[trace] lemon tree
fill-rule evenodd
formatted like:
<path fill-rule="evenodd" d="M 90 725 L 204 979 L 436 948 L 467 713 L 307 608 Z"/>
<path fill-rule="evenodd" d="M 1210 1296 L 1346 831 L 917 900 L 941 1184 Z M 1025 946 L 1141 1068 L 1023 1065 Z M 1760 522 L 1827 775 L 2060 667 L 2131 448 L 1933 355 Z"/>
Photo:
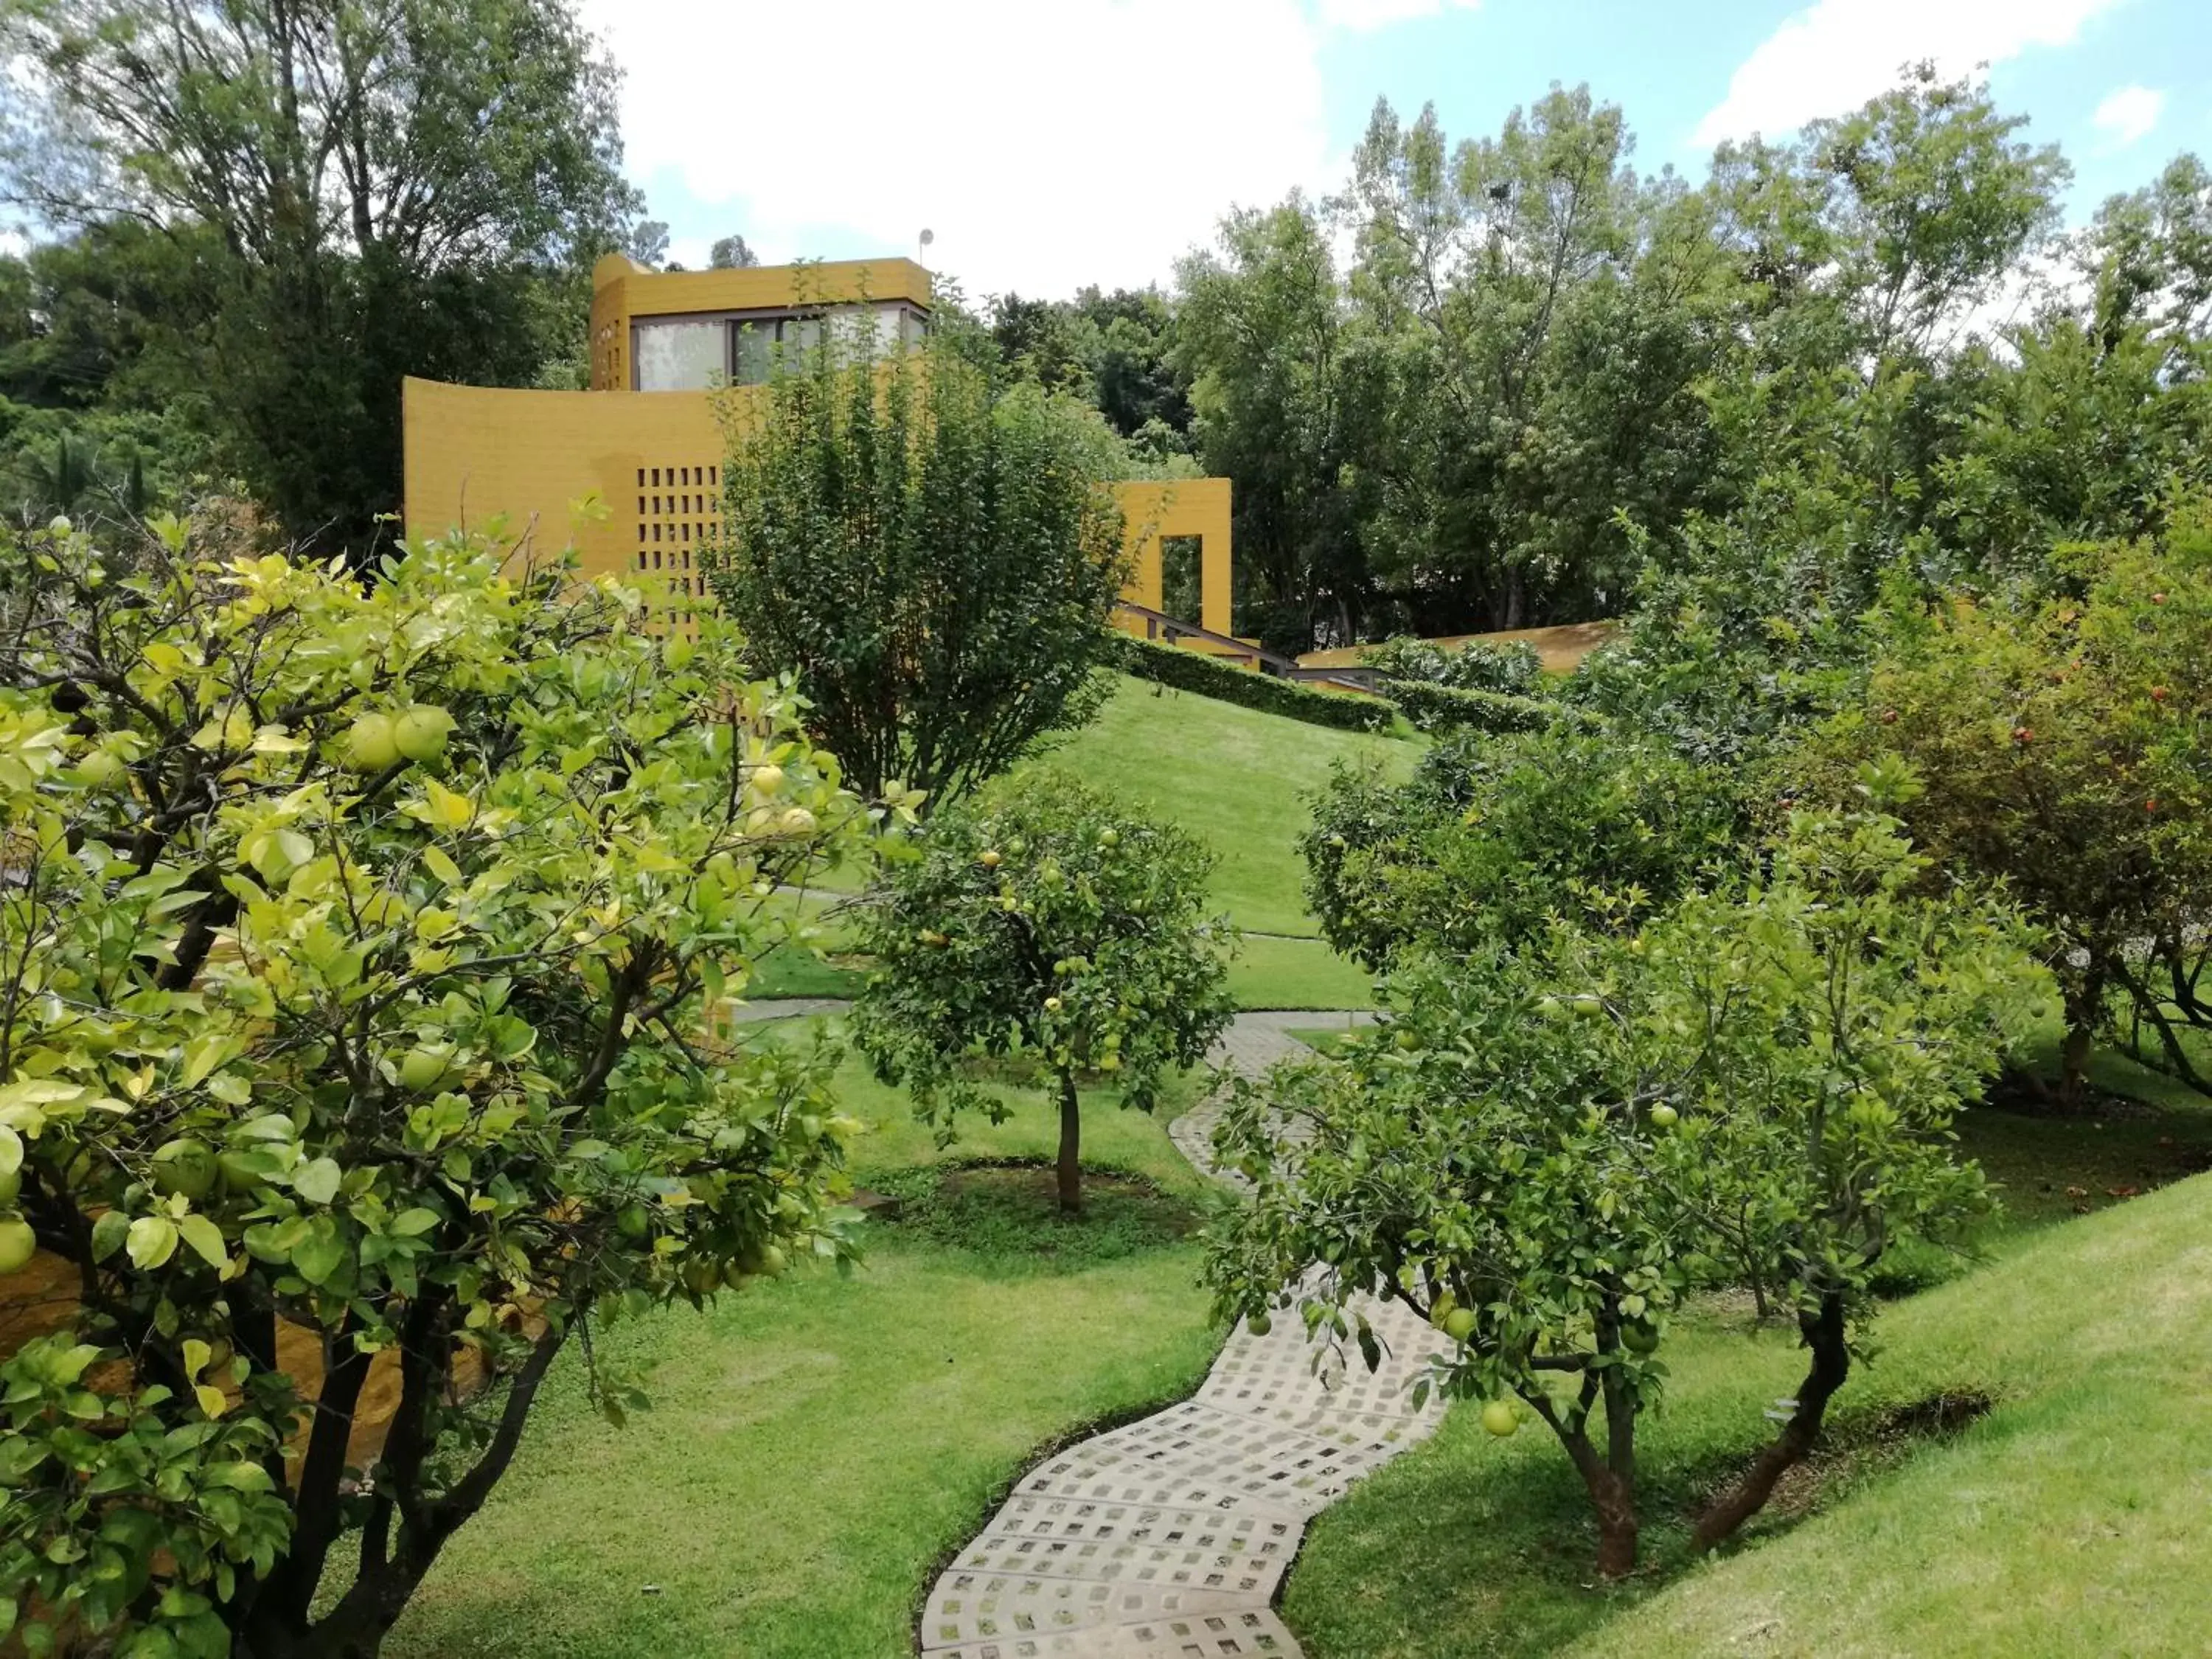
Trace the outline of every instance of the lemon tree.
<path fill-rule="evenodd" d="M 60 1330 L 0 1359 L 0 1620 L 33 1654 L 90 1642 L 129 1654 L 372 1654 L 441 1549 L 502 1477 L 549 1366 L 592 1323 L 710 1296 L 805 1255 L 846 1256 L 836 1201 L 846 1130 L 827 1096 L 826 1054 L 718 1050 L 714 1016 L 781 938 L 773 890 L 872 833 L 830 757 L 804 739 L 789 685 L 748 679 L 733 637 L 707 618 L 696 641 L 655 636 L 635 594 L 502 562 L 465 538 L 407 548 L 363 584 L 344 570 L 245 551 L 231 532 L 165 520 L 143 538 L 102 546 L 65 526 L 0 542 L 7 636 L 0 654 L 0 1273 L 21 1268 L 31 1243 L 64 1262 L 79 1298 Z M 593 1368 L 596 1398 L 618 1419 L 635 1385 Z M 345 1592 L 315 1600 L 342 1543 Z"/>
<path fill-rule="evenodd" d="M 1454 1340 L 1429 1385 L 1486 1401 L 1484 1427 L 1510 1434 L 1526 1413 L 1553 1429 L 1585 1482 L 1598 1524 L 1598 1570 L 1610 1577 L 1632 1569 L 1638 1549 L 1635 1426 L 1663 1387 L 1666 1324 L 1684 1295 L 1702 1286 L 1751 1284 L 1794 1314 L 1809 1356 L 1808 1376 L 1764 1456 L 1702 1519 L 1701 1539 L 1724 1537 L 1764 1503 L 1782 1473 L 1807 1454 L 1851 1364 L 1875 1266 L 1898 1237 L 1953 1237 L 1984 1205 L 1979 1174 L 1951 1157 L 1949 1124 L 2049 992 L 2017 915 L 1972 893 L 1918 897 L 1924 866 L 1884 818 L 1805 817 L 1772 851 L 1771 874 L 1649 915 L 1593 896 L 1587 924 L 1560 920 L 1515 951 L 1498 945 L 1412 967 L 1391 983 L 1391 1024 L 1377 1036 L 1238 1091 L 1218 1131 L 1218 1153 L 1255 1182 L 1255 1199 L 1220 1228 L 1207 1271 L 1226 1313 L 1297 1308 L 1312 1329 L 1377 1359 L 1379 1340 L 1357 1314 L 1357 1292 L 1401 1299 Z"/>
<path fill-rule="evenodd" d="M 1150 1109 L 1167 1074 L 1197 1063 L 1233 1016 L 1224 956 L 1234 938 L 1227 920 L 1209 915 L 1210 850 L 1187 832 L 1131 814 L 1072 779 L 1048 772 L 1027 775 L 981 805 L 955 808 L 933 818 L 920 856 L 893 866 L 865 909 L 864 945 L 880 962 L 854 1010 L 854 1036 L 886 1083 L 910 1087 L 921 1114 L 950 1135 L 958 1111 L 974 1108 L 1000 1121 L 1009 1110 L 991 1075 L 994 1063 L 1036 1060 L 1056 1084 L 1060 1112 L 1059 1199 L 1065 1211 L 1081 1208 L 1079 1075 L 1088 1073 L 1118 1085 L 1122 1103 Z"/>

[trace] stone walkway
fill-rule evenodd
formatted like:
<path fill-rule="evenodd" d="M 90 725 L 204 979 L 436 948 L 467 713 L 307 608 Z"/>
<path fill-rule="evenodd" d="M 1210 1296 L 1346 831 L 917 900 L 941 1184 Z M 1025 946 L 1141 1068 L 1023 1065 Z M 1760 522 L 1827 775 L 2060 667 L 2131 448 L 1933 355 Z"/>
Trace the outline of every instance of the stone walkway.
<path fill-rule="evenodd" d="M 1413 1410 L 1407 1390 L 1443 1340 L 1401 1305 L 1363 1300 L 1359 1306 L 1386 1349 L 1382 1368 L 1370 1375 L 1360 1358 L 1307 1343 L 1300 1318 L 1285 1314 L 1261 1337 L 1240 1322 L 1194 1398 L 1152 1416 L 1079 1443 L 1036 1467 L 933 1588 L 921 1623 L 920 1646 L 930 1659 L 1299 1659 L 1300 1648 L 1272 1607 L 1310 1518 L 1344 1493 L 1351 1482 L 1413 1444 L 1437 1425 L 1441 1402 Z M 1304 1048 L 1287 1031 L 1367 1021 L 1366 1016 L 1306 1012 L 1241 1014 L 1212 1057 L 1251 1076 Z M 1170 1126 L 1175 1142 L 1199 1169 L 1235 1185 L 1242 1177 L 1213 1168 L 1209 1138 L 1221 1108 L 1211 1100 Z"/>

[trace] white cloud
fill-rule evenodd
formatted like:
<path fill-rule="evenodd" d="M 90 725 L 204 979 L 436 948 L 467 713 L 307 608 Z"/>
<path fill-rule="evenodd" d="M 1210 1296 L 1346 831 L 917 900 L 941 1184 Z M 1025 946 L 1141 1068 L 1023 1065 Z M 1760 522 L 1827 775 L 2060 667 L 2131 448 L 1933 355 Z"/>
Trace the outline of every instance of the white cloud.
<path fill-rule="evenodd" d="M 872 241 L 885 255 L 912 254 L 921 228 L 936 233 L 929 263 L 961 278 L 971 295 L 1001 290 L 1060 296 L 1084 282 L 1137 284 L 1166 276 L 1175 256 L 1205 240 L 1231 204 L 1262 204 L 1330 179 L 1316 24 L 1298 0 L 949 0 L 923 15 L 895 0 L 854 0 L 802 13 L 723 0 L 586 0 L 586 17 L 626 70 L 622 112 L 629 172 L 641 181 L 672 173 L 699 204 L 728 204 L 730 222 L 770 261 L 818 253 L 826 240 Z M 696 230 L 657 199 L 652 211 L 678 222 L 677 256 L 692 263 Z"/>
<path fill-rule="evenodd" d="M 1819 0 L 1784 23 L 1735 71 L 1725 99 L 1700 122 L 1692 141 L 1700 148 L 1758 132 L 1775 137 L 1812 119 L 1854 109 L 1893 84 L 1901 64 L 1931 58 L 1948 76 L 2012 58 L 2033 46 L 2063 46 L 2075 39 L 2084 21 L 2120 3 L 2120 0 Z"/>
<path fill-rule="evenodd" d="M 2165 108 L 2166 93 L 2134 84 L 2114 90 L 2100 102 L 2092 115 L 2093 124 L 2109 143 L 2109 148 L 2117 149 L 2130 146 L 2148 135 L 2155 127 Z"/>
<path fill-rule="evenodd" d="M 1318 18 L 1324 25 L 1357 32 L 1368 32 L 1406 21 L 1439 15 L 1449 9 L 1473 10 L 1480 5 L 1482 0 L 1319 0 Z"/>

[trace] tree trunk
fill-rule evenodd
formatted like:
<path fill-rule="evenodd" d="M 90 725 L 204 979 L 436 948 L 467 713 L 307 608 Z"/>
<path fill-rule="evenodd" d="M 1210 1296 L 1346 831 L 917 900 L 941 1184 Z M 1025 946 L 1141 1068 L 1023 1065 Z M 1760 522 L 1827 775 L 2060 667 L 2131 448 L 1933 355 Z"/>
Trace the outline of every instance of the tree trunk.
<path fill-rule="evenodd" d="M 2080 1110 L 2087 1098 L 2087 1068 L 2105 995 L 2107 977 L 2101 969 L 2092 966 L 2077 988 L 2069 989 L 2065 997 L 2066 1031 L 2062 1043 L 2060 1074 L 2057 1093 L 2057 1103 L 2065 1110 Z"/>
<path fill-rule="evenodd" d="M 1631 1574 L 1637 1565 L 1639 1543 L 1639 1523 L 1632 1486 L 1601 1468 L 1595 1478 L 1585 1477 L 1599 1522 L 1596 1568 L 1601 1577 L 1614 1579 Z"/>
<path fill-rule="evenodd" d="M 1783 1474 L 1809 1455 L 1822 1429 L 1826 1406 L 1848 1377 L 1850 1364 L 1843 1297 L 1832 1291 L 1823 1297 L 1817 1313 L 1800 1315 L 1801 1334 L 1812 1358 L 1792 1413 L 1773 1441 L 1735 1486 L 1713 1503 L 1698 1519 L 1693 1534 L 1693 1547 L 1701 1553 L 1727 1539 L 1766 1504 Z"/>
<path fill-rule="evenodd" d="M 1082 1207 L 1079 1161 L 1080 1125 L 1079 1097 L 1073 1073 L 1063 1069 L 1060 1073 L 1060 1133 L 1057 1164 L 1058 1200 L 1063 1213 L 1079 1213 Z"/>

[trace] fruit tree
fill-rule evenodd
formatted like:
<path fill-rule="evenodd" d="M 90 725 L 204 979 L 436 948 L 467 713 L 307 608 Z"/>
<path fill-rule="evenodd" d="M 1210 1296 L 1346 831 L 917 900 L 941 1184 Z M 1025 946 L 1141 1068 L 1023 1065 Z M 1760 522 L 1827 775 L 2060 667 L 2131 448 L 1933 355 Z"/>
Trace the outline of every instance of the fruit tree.
<path fill-rule="evenodd" d="M 465 538 L 407 548 L 363 585 L 343 571 L 242 550 L 234 533 L 173 521 L 106 546 L 67 527 L 0 542 L 0 784 L 7 879 L 0 890 L 1 1273 L 21 1265 L 27 1237 L 67 1263 L 78 1298 L 58 1329 L 0 1360 L 0 1613 L 27 1648 L 186 1655 L 372 1655 L 445 1544 L 501 1479 L 549 1366 L 590 1323 L 703 1297 L 805 1255 L 845 1255 L 833 1208 L 846 1128 L 827 1102 L 825 1055 L 714 1052 L 706 1018 L 779 936 L 775 887 L 866 833 L 831 758 L 803 740 L 787 687 L 744 679 L 734 639 L 708 619 L 695 640 L 655 637 L 635 596 L 610 586 L 560 598 L 569 571 L 511 568 Z M 632 1386 L 593 1368 L 595 1397 L 617 1418 Z M 342 1592 L 318 1601 L 334 1547 L 351 1538 Z M 390 1415 L 364 1416 L 372 1375 Z"/>
<path fill-rule="evenodd" d="M 1059 1195 L 1063 1210 L 1080 1209 L 1079 1076 L 1093 1073 L 1118 1085 L 1123 1104 L 1151 1109 L 1167 1073 L 1198 1062 L 1231 1017 L 1223 949 L 1232 941 L 1227 921 L 1207 917 L 1209 852 L 1185 832 L 1129 815 L 1071 779 L 1044 773 L 1023 779 L 981 805 L 947 811 L 932 821 L 921 855 L 893 869 L 866 910 L 865 945 L 881 963 L 854 1010 L 854 1035 L 886 1082 L 910 1086 L 921 1112 L 949 1135 L 957 1111 L 977 1107 L 998 1121 L 1008 1110 L 987 1075 L 990 1065 L 1034 1057 L 1056 1081 L 1060 1103 Z"/>
<path fill-rule="evenodd" d="M 1207 1270 L 1226 1313 L 1297 1304 L 1311 1328 L 1377 1355 L 1352 1297 L 1363 1291 L 1406 1302 L 1458 1343 L 1432 1381 L 1454 1394 L 1487 1399 L 1485 1427 L 1511 1432 L 1514 1395 L 1555 1431 L 1584 1481 L 1598 1521 L 1598 1569 L 1613 1576 L 1633 1567 L 1638 1543 L 1635 1425 L 1663 1384 L 1662 1341 L 1670 1311 L 1693 1288 L 1755 1284 L 1793 1310 L 1811 1359 L 1808 1377 L 1770 1450 L 1700 1522 L 1706 1541 L 1723 1536 L 1762 1504 L 1779 1474 L 1808 1450 L 1848 1367 L 1874 1265 L 1900 1234 L 1942 1241 L 1981 1206 L 1980 1176 L 1951 1158 L 1948 1129 L 1954 1109 L 1974 1093 L 2041 989 L 2022 927 L 2008 910 L 1966 893 L 1924 900 L 1910 890 L 1922 869 L 1886 819 L 1805 818 L 1775 848 L 1771 876 L 1645 918 L 1628 903 L 1592 904 L 1602 923 L 1559 921 L 1514 952 L 1495 946 L 1412 969 L 1392 982 L 1392 1032 L 1239 1091 L 1218 1134 L 1219 1154 L 1255 1181 L 1255 1197 L 1222 1227 Z"/>

